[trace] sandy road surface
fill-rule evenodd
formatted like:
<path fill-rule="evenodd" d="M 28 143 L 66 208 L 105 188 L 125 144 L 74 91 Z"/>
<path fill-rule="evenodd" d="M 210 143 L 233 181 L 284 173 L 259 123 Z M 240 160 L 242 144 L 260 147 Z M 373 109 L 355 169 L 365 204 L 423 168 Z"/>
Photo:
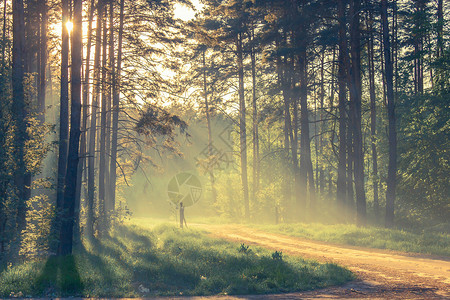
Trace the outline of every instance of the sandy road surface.
<path fill-rule="evenodd" d="M 280 250 L 289 255 L 298 255 L 324 262 L 334 262 L 346 267 L 355 273 L 358 279 L 342 287 L 335 287 L 317 291 L 291 294 L 267 296 L 267 299 L 296 299 L 321 298 L 325 299 L 344 298 L 397 299 L 450 299 L 450 257 L 435 257 L 423 255 L 412 255 L 389 251 L 377 250 L 364 248 L 335 245 L 277 234 L 270 233 L 240 225 L 196 225 L 208 231 L 212 236 L 239 242 L 256 245 L 275 250 Z M 258 299 L 262 296 L 252 296 L 244 298 Z M 231 297 L 227 299 L 240 299 Z"/>

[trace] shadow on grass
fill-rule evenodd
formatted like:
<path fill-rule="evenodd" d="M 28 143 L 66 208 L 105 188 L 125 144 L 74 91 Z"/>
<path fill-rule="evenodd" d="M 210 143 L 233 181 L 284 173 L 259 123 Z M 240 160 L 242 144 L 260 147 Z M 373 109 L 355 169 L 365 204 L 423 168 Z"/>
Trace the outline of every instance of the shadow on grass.
<path fill-rule="evenodd" d="M 209 238 L 195 231 L 183 231 L 167 226 L 158 228 L 151 232 L 132 226 L 117 226 L 110 236 L 104 235 L 101 240 L 84 241 L 76 250 L 74 256 L 58 257 L 51 257 L 46 260 L 25 264 L 21 270 L 19 266 L 0 278 L 0 296 L 20 291 L 29 296 L 63 297 L 72 296 L 116 298 L 121 297 L 133 297 L 161 295 L 173 296 L 182 294 L 187 295 L 247 294 L 259 294 L 306 290 L 346 282 L 352 278 L 348 271 L 329 264 L 322 265 L 297 259 L 293 260 L 272 259 L 269 251 L 256 249 L 250 254 L 243 254 L 238 251 L 238 246 L 224 241 Z"/>
<path fill-rule="evenodd" d="M 38 290 L 43 294 L 50 295 L 54 294 L 63 295 L 81 295 L 83 291 L 83 285 L 73 254 L 68 256 L 60 257 L 51 256 L 45 263 L 44 267 L 36 279 L 35 283 Z"/>

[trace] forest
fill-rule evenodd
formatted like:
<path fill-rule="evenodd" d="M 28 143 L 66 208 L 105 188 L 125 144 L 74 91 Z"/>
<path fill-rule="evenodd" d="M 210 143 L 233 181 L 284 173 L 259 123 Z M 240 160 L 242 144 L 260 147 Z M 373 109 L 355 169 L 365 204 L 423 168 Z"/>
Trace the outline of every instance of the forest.
<path fill-rule="evenodd" d="M 296 224 L 354 225 L 359 230 L 397 230 L 403 234 L 437 232 L 448 244 L 450 228 L 450 46 L 450 2 L 439 0 L 322 0 L 3 0 L 1 4 L 0 57 L 0 284 L 0 296 L 15 296 L 7 287 L 5 273 L 14 265 L 48 258 L 75 257 L 99 241 L 113 243 L 122 236 L 133 236 L 124 225 L 145 218 L 179 222 L 182 176 L 192 176 L 198 183 L 197 195 L 191 188 L 185 214 L 188 226 L 192 223 L 279 224 L 299 229 Z M 134 295 L 127 292 L 98 292 L 90 291 L 93 296 Z M 212 288 L 196 294 L 215 294 L 227 289 Z M 167 241 L 176 238 L 160 228 Z M 239 253 L 247 253 L 249 247 L 242 244 Z M 237 288 L 229 293 L 253 293 Z"/>

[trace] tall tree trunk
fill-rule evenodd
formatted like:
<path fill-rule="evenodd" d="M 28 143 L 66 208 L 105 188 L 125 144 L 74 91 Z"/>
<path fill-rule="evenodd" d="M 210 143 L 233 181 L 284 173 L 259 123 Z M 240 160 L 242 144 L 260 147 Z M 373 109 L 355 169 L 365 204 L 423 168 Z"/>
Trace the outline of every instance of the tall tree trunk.
<path fill-rule="evenodd" d="M 376 142 L 376 105 L 375 82 L 375 77 L 374 54 L 374 44 L 373 29 L 372 22 L 373 18 L 371 13 L 369 13 L 368 27 L 370 36 L 368 42 L 368 60 L 369 82 L 370 105 L 371 131 L 371 138 L 372 160 L 372 177 L 373 197 L 373 201 L 375 217 L 378 223 L 379 217 L 379 208 L 378 185 L 378 162 Z"/>
<path fill-rule="evenodd" d="M 111 145 L 111 125 L 112 115 L 111 117 L 112 101 L 113 75 L 115 64 L 114 41 L 114 1 L 110 0 L 109 3 L 109 33 L 108 74 L 107 97 L 107 109 L 106 132 L 106 162 L 105 185 L 105 198 L 106 218 L 105 229 L 109 231 L 110 225 L 110 218 L 112 209 L 111 205 L 110 194 L 110 167 Z"/>
<path fill-rule="evenodd" d="M 394 84 L 395 94 L 398 94 L 398 60 L 399 47 L 398 44 L 398 6 L 397 2 L 393 2 L 393 28 L 392 47 L 393 55 L 392 55 L 394 62 Z"/>
<path fill-rule="evenodd" d="M 285 160 L 283 161 L 286 165 L 286 170 L 288 170 L 289 161 L 288 163 L 290 141 L 289 141 L 290 121 L 290 115 L 287 94 L 287 90 L 285 81 L 285 77 L 284 71 L 285 67 L 282 62 L 281 56 L 276 56 L 276 66 L 278 78 L 278 83 L 281 89 L 283 94 L 284 104 L 284 126 L 283 130 L 284 134 L 284 151 L 283 155 Z M 290 205 L 291 195 L 291 189 L 290 182 L 291 178 L 288 172 L 283 173 L 284 197 Z M 281 47 L 280 42 L 280 35 L 276 35 L 275 45 L 278 50 Z M 270 132 L 268 129 L 268 133 Z"/>
<path fill-rule="evenodd" d="M 40 35 L 39 64 L 39 76 L 38 99 L 38 106 L 39 118 L 43 123 L 45 120 L 45 108 L 46 86 L 46 76 L 47 54 L 47 0 L 41 0 L 40 4 L 41 18 L 40 31 Z"/>
<path fill-rule="evenodd" d="M 310 141 L 309 122 L 309 117 L 307 97 L 308 86 L 307 85 L 307 60 L 306 45 L 303 45 L 302 50 L 300 53 L 299 62 L 300 86 L 300 110 L 301 108 L 300 119 L 301 135 L 300 140 L 301 144 L 300 155 L 300 174 L 302 178 L 304 191 L 306 192 L 306 180 L 308 180 L 309 188 L 310 206 L 314 211 L 315 203 L 315 191 L 313 170 L 312 165 Z"/>
<path fill-rule="evenodd" d="M 94 214 L 95 192 L 95 155 L 97 120 L 97 116 L 98 100 L 100 92 L 100 60 L 102 37 L 101 38 L 102 29 L 103 7 L 103 0 L 98 0 L 97 9 L 96 39 L 94 54 L 94 78 L 93 82 L 94 86 L 91 109 L 91 118 L 89 134 L 89 142 L 88 175 L 88 192 L 87 219 L 86 223 L 88 237 L 92 237 L 94 233 Z"/>
<path fill-rule="evenodd" d="M 6 42 L 7 30 L 6 26 L 7 22 L 7 0 L 4 0 L 3 5 L 3 20 L 2 39 L 2 67 L 5 67 L 6 65 L 7 58 L 6 57 Z"/>
<path fill-rule="evenodd" d="M 396 124 L 395 107 L 393 87 L 393 64 L 391 58 L 391 50 L 389 32 L 387 8 L 387 0 L 382 0 L 381 5 L 381 13 L 383 29 L 383 38 L 384 50 L 383 52 L 385 60 L 385 74 L 387 89 L 387 101 L 388 119 L 389 123 L 388 128 L 389 157 L 388 174 L 386 196 L 386 218 L 385 223 L 386 227 L 392 227 L 394 223 L 394 204 L 396 192 L 397 155 L 397 141 Z"/>
<path fill-rule="evenodd" d="M 12 118 L 15 125 L 14 140 L 14 159 L 16 163 L 14 173 L 14 185 L 16 189 L 18 198 L 17 215 L 17 230 L 19 233 L 25 228 L 27 192 L 26 179 L 27 170 L 25 160 L 25 143 L 28 138 L 27 129 L 27 113 L 24 92 L 24 76 L 26 67 L 25 58 L 25 35 L 24 12 L 23 0 L 13 0 L 13 40 L 12 63 L 12 95 L 13 99 L 11 108 Z"/>
<path fill-rule="evenodd" d="M 347 130 L 346 144 L 347 152 L 347 161 L 346 196 L 346 217 L 353 222 L 355 208 L 354 197 L 354 182 L 353 178 L 354 168 L 354 152 L 353 137 L 354 125 L 353 114 L 351 113 L 353 104 L 349 99 L 348 104 L 347 113 L 348 111 Z"/>
<path fill-rule="evenodd" d="M 205 106 L 205 113 L 207 122 L 208 136 L 208 153 L 210 157 L 213 155 L 213 143 L 211 123 L 210 113 L 210 109 L 208 99 L 207 80 L 206 57 L 206 49 L 204 49 L 202 54 L 203 72 L 203 87 Z M 215 187 L 215 180 L 213 167 L 209 170 L 209 174 L 212 192 L 213 199 L 213 203 L 216 203 L 217 199 L 217 195 Z"/>
<path fill-rule="evenodd" d="M 8 214 L 6 208 L 6 197 L 8 182 L 7 178 L 4 178 L 0 183 L 0 261 L 3 260 L 7 245 L 9 241 L 9 236 L 7 236 L 7 232 Z M 0 101 L 0 170 L 6 172 L 1 174 L 6 176 L 7 164 L 7 150 L 5 146 L 7 137 L 7 121 L 5 117 L 6 114 L 5 109 L 5 104 L 3 98 Z M 2 75 L 7 67 L 6 50 L 6 24 L 7 2 L 4 0 L 3 5 L 3 19 L 2 42 L 2 62 L 1 69 Z M 6 76 L 2 76 L 2 92 L 9 88 L 4 84 L 9 81 Z"/>
<path fill-rule="evenodd" d="M 424 30 L 421 22 L 423 18 L 416 18 L 415 30 L 417 32 L 413 38 L 414 39 L 415 73 L 415 90 L 416 94 L 423 94 L 424 83 L 423 76 L 423 52 L 424 36 L 422 32 Z M 415 9 L 417 14 L 423 14 L 425 9 L 425 0 L 415 0 L 416 5 Z"/>
<path fill-rule="evenodd" d="M 82 125 L 80 143 L 80 161 L 78 167 L 78 173 L 76 196 L 78 205 L 81 203 L 81 192 L 83 177 L 83 172 L 86 178 L 86 170 L 87 162 L 86 164 L 87 148 L 87 129 L 89 101 L 89 90 L 90 68 L 91 47 L 92 43 L 92 26 L 95 4 L 95 0 L 91 0 L 89 8 L 88 29 L 87 35 L 86 60 L 84 72 L 84 80 L 82 88 Z"/>
<path fill-rule="evenodd" d="M 345 1 L 342 0 L 338 2 L 339 7 L 338 11 L 339 25 L 339 60 L 338 79 L 339 97 L 338 101 L 339 121 L 339 136 L 338 159 L 337 190 L 336 194 L 337 202 L 342 209 L 345 207 L 346 199 L 346 143 L 346 127 L 347 121 L 346 121 L 347 85 L 346 81 L 347 73 L 345 60 L 347 56 L 346 18 L 345 15 Z"/>
<path fill-rule="evenodd" d="M 253 131 L 252 129 L 253 149 L 253 177 L 252 200 L 255 204 L 259 187 L 259 144 L 258 121 L 257 96 L 256 93 L 257 88 L 256 69 L 256 52 L 254 44 L 254 28 L 252 23 L 252 30 L 251 35 L 252 39 L 251 58 L 252 87 L 252 111 L 253 109 L 252 118 L 252 123 Z"/>
<path fill-rule="evenodd" d="M 31 0 L 24 2 L 26 9 L 24 10 L 25 28 L 25 48 L 24 63 L 25 67 L 24 70 L 26 79 L 33 79 L 26 85 L 38 91 L 39 90 L 39 71 L 40 57 L 39 53 L 40 33 L 40 6 L 38 2 Z M 26 172 L 24 178 L 24 199 L 29 199 L 31 196 L 31 190 L 32 176 L 30 172 Z M 31 111 L 37 112 L 34 108 L 38 101 L 34 94 L 29 93 L 26 97 L 27 99 L 25 103 L 26 107 L 26 116 Z M 30 76 L 33 74 L 37 74 L 38 76 Z M 26 91 L 25 84 L 24 86 Z"/>
<path fill-rule="evenodd" d="M 319 149 L 317 157 L 317 161 L 320 161 L 319 157 L 323 157 L 323 149 L 324 147 L 323 142 L 323 138 L 324 130 L 326 126 L 326 122 L 324 119 L 324 110 L 325 88 L 324 68 L 325 54 L 325 46 L 322 50 L 321 58 L 320 73 L 320 133 L 318 147 Z M 323 162 L 318 166 L 319 172 L 319 176 L 317 177 L 318 185 L 318 189 L 320 192 L 321 197 L 324 193 L 325 182 L 324 181 L 324 173 Z M 316 122 L 316 129 L 318 125 Z"/>
<path fill-rule="evenodd" d="M 246 121 L 246 110 L 244 88 L 244 77 L 243 54 L 243 47 L 242 49 L 243 40 L 242 33 L 239 33 L 236 39 L 236 48 L 238 72 L 239 85 L 238 89 L 239 99 L 239 110 L 240 120 L 239 124 L 240 142 L 240 149 L 241 171 L 241 178 L 244 201 L 245 217 L 248 222 L 250 216 L 249 199 L 248 183 L 247 168 L 247 150 Z"/>
<path fill-rule="evenodd" d="M 80 132 L 81 110 L 81 79 L 82 57 L 82 0 L 73 0 L 73 28 L 71 46 L 71 56 L 72 60 L 71 75 L 71 116 L 69 148 L 64 197 L 63 215 L 60 238 L 60 255 L 68 255 L 72 253 L 72 245 L 74 225 L 75 200 L 78 164 L 79 160 L 79 144 Z"/>
<path fill-rule="evenodd" d="M 443 0 L 438 0 L 437 15 L 438 20 L 437 27 L 437 57 L 440 58 L 443 54 L 444 50 L 444 46 L 443 37 L 444 33 L 443 29 L 444 27 Z"/>
<path fill-rule="evenodd" d="M 57 213 L 60 214 L 62 209 L 64 194 L 64 187 L 67 164 L 69 129 L 69 106 L 68 75 L 69 41 L 69 33 L 66 24 L 70 20 L 69 11 L 69 0 L 62 0 L 62 33 L 61 56 L 61 69 L 60 92 L 60 110 L 59 123 L 60 127 L 59 132 L 58 170 L 57 171 L 57 198 L 56 205 Z"/>
<path fill-rule="evenodd" d="M 361 60 L 360 55 L 361 51 L 360 30 L 360 1 L 353 0 L 350 5 L 352 18 L 351 23 L 351 54 L 352 64 L 351 73 L 352 81 L 351 88 L 352 92 L 351 94 L 353 105 L 351 113 L 353 114 L 354 128 L 353 132 L 354 148 L 354 174 L 356 201 L 357 223 L 360 226 L 366 224 L 366 202 L 364 186 L 364 160 L 362 146 L 361 113 Z"/>
<path fill-rule="evenodd" d="M 282 66 L 282 74 L 281 79 L 282 91 L 284 102 L 284 148 L 285 153 L 286 173 L 286 193 L 289 201 L 291 197 L 291 184 L 292 180 L 291 171 L 296 167 L 290 160 L 290 151 L 294 142 L 293 129 L 293 122 L 291 119 L 291 115 L 290 108 L 292 99 L 291 94 L 291 77 L 293 71 L 289 69 L 293 67 L 293 63 L 291 60 L 290 64 L 286 56 L 284 56 Z M 294 172 L 294 195 L 298 196 L 296 189 L 302 185 L 295 176 L 295 170 Z M 304 211 L 302 205 L 299 200 L 302 200 L 298 197 L 295 204 L 298 210 L 298 216 Z M 284 40 L 286 43 L 286 36 L 284 36 Z M 306 181 L 304 185 L 306 186 Z"/>
<path fill-rule="evenodd" d="M 118 126 L 120 91 L 121 70 L 122 54 L 122 40 L 123 36 L 124 16 L 124 0 L 120 0 L 120 8 L 118 40 L 117 53 L 117 66 L 113 72 L 113 92 L 112 115 L 112 127 L 111 148 L 110 171 L 110 195 L 111 207 L 114 212 L 115 209 L 116 183 L 117 150 L 118 138 Z"/>
<path fill-rule="evenodd" d="M 438 0 L 437 15 L 437 20 L 438 18 L 436 32 L 437 30 L 437 43 L 436 58 L 438 59 L 442 57 L 444 53 L 444 21 L 445 23 L 444 17 L 443 0 Z M 435 81 L 437 85 L 437 88 L 442 90 L 444 88 L 441 86 L 443 82 L 442 74 L 443 73 L 438 71 L 437 73 L 436 71 Z M 396 88 L 396 93 L 397 91 L 397 83 L 395 84 Z M 395 41 L 393 47 L 394 48 L 396 44 L 395 45 Z M 397 64 L 395 69 L 397 70 L 397 66 Z M 397 71 L 395 73 L 397 77 Z M 395 18 L 396 14 L 394 14 Z M 394 59 L 396 61 L 395 56 Z M 396 37 L 396 35 L 393 36 Z"/>
<path fill-rule="evenodd" d="M 336 52 L 338 45 L 333 47 L 332 56 L 331 76 L 330 81 L 331 79 L 331 83 L 329 86 L 330 91 L 329 92 L 329 104 L 330 112 L 336 116 L 338 115 L 338 111 L 339 103 L 335 108 L 335 90 L 336 80 L 338 76 L 336 76 L 336 69 L 337 63 L 336 56 Z M 327 186 L 327 198 L 330 199 L 337 198 L 337 193 L 334 193 L 333 184 L 333 175 L 335 172 L 332 165 L 328 163 L 328 168 L 327 172 L 328 176 L 326 184 Z M 326 129 L 330 131 L 329 136 L 330 141 L 334 141 L 336 133 L 336 123 L 339 118 L 337 118 L 332 123 L 327 121 Z M 334 147 L 333 143 L 330 143 L 330 147 L 332 152 Z M 339 153 L 338 155 L 338 163 L 339 161 Z M 325 107 L 323 112 L 326 112 Z"/>
<path fill-rule="evenodd" d="M 295 84 L 294 73 L 295 75 L 295 61 L 293 55 L 290 61 L 290 66 L 288 65 L 288 61 L 286 61 L 286 69 L 290 71 L 288 71 L 288 76 L 289 80 L 287 84 L 288 88 L 287 111 L 290 130 L 291 153 L 292 157 L 292 169 L 294 176 L 294 192 L 296 200 L 297 208 L 299 209 L 299 213 L 298 218 L 302 219 L 304 216 L 302 214 L 305 208 L 304 197 L 306 191 L 305 187 L 306 183 L 301 177 L 300 168 L 298 158 L 298 141 L 299 119 L 298 115 L 299 103 L 299 96 L 294 92 Z M 292 104 L 292 125 L 290 119 L 290 107 Z"/>
<path fill-rule="evenodd" d="M 103 38 L 102 43 L 102 70 L 101 74 L 102 78 L 101 85 L 101 115 L 100 122 L 101 120 L 100 129 L 100 141 L 99 174 L 98 198 L 99 204 L 99 227 L 103 232 L 105 228 L 106 216 L 105 193 L 106 189 L 105 182 L 107 170 L 106 169 L 106 133 L 107 111 L 107 47 L 108 38 L 107 33 L 108 33 L 106 24 L 107 8 L 105 4 L 102 19 Z"/>

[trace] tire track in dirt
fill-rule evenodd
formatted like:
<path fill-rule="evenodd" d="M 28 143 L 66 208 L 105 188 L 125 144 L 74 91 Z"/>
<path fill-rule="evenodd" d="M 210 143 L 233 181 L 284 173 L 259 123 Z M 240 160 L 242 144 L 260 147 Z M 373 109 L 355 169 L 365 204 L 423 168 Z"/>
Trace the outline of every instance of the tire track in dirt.
<path fill-rule="evenodd" d="M 336 299 L 340 298 L 401 299 L 450 299 L 450 257 L 436 257 L 425 255 L 403 253 L 373 249 L 336 245 L 266 232 L 241 225 L 197 225 L 196 227 L 206 230 L 215 238 L 221 238 L 237 242 L 255 245 L 274 250 L 282 251 L 287 254 L 300 256 L 324 262 L 332 262 L 346 267 L 356 274 L 358 279 L 341 287 L 333 287 L 317 291 L 278 295 L 256 296 L 245 296 L 249 299 L 300 299 Z M 226 297 L 223 299 L 241 299 L 241 297 Z"/>

